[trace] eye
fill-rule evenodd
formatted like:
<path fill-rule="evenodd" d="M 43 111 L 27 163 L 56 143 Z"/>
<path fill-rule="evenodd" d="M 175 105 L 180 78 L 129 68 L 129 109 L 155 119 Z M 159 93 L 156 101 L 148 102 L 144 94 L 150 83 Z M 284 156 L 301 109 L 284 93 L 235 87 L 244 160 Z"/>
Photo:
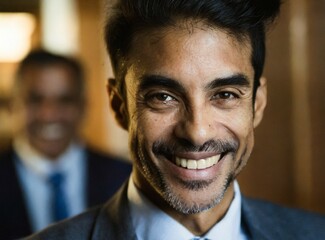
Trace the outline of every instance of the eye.
<path fill-rule="evenodd" d="M 163 93 L 156 93 L 158 94 L 154 94 L 154 95 L 150 97 L 154 98 L 159 101 L 165 102 L 174 100 L 174 98 L 167 94 Z"/>
<path fill-rule="evenodd" d="M 34 105 L 38 105 L 42 103 L 43 101 L 43 97 L 39 95 L 35 94 L 31 94 L 27 97 L 27 101 L 25 101 L 29 104 Z"/>
<path fill-rule="evenodd" d="M 145 96 L 145 101 L 148 106 L 154 109 L 163 109 L 168 108 L 176 104 L 177 102 L 176 98 L 169 94 L 164 92 L 152 92 L 154 93 L 150 93 Z"/>
<path fill-rule="evenodd" d="M 226 91 L 221 91 L 223 92 L 219 92 L 212 97 L 212 99 L 216 99 L 225 100 L 237 99 L 239 96 L 236 94 L 232 92 Z"/>
<path fill-rule="evenodd" d="M 78 103 L 79 98 L 77 97 L 79 96 L 69 95 L 65 95 L 61 96 L 58 100 L 58 101 L 62 106 L 67 105 L 72 105 Z"/>
<path fill-rule="evenodd" d="M 239 94 L 234 92 L 235 91 L 226 91 L 222 90 L 224 91 L 219 91 L 212 96 L 211 100 L 214 106 L 224 109 L 231 109 L 235 107 L 240 102 L 241 98 Z"/>

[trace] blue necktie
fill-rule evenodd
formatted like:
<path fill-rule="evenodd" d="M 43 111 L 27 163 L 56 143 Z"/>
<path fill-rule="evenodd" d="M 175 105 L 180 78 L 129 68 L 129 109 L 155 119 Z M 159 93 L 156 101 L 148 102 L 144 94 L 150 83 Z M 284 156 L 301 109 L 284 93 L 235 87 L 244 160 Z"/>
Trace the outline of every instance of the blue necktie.
<path fill-rule="evenodd" d="M 51 186 L 52 194 L 51 200 L 52 214 L 52 220 L 55 222 L 63 219 L 68 217 L 68 211 L 67 207 L 66 196 L 63 189 L 64 181 L 64 175 L 61 173 L 53 173 L 49 178 L 49 182 Z"/>

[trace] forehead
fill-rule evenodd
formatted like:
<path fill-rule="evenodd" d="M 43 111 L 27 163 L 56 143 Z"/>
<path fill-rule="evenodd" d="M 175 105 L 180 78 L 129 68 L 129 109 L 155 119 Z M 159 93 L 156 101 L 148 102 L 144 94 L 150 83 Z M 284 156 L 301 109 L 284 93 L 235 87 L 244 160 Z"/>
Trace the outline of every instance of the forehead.
<path fill-rule="evenodd" d="M 50 95 L 66 94 L 70 92 L 74 93 L 74 90 L 78 89 L 76 81 L 72 72 L 68 67 L 60 64 L 56 64 L 52 65 L 36 66 L 31 66 L 25 69 L 21 76 L 20 84 L 20 88 L 24 91 L 28 93 L 29 92 L 34 92 L 45 96 Z"/>
<path fill-rule="evenodd" d="M 138 74 L 154 74 L 163 75 L 178 80 L 183 80 L 187 79 L 188 81 L 194 77 L 200 77 L 200 80 L 211 80 L 217 77 L 224 77 L 235 74 L 240 74 L 247 75 L 248 79 L 253 79 L 253 68 L 251 62 L 251 46 L 247 40 L 239 40 L 225 31 L 219 29 L 206 27 L 192 27 L 191 29 L 179 27 L 168 27 L 166 28 L 144 32 L 136 36 L 132 44 L 127 63 L 128 69 L 127 74 L 131 72 Z"/>

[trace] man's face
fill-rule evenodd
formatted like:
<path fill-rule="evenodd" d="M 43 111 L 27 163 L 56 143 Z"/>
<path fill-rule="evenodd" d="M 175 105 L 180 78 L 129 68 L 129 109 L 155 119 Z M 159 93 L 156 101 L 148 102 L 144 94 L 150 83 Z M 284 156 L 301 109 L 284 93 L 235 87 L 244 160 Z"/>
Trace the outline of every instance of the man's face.
<path fill-rule="evenodd" d="M 246 163 L 253 148 L 253 129 L 261 120 L 266 98 L 265 84 L 258 89 L 255 105 L 253 105 L 253 80 L 254 72 L 251 62 L 251 50 L 249 44 L 239 42 L 222 31 L 208 28 L 195 28 L 191 31 L 175 27 L 140 35 L 133 43 L 131 51 L 128 57 L 128 68 L 125 77 L 128 119 L 128 126 L 131 154 L 136 166 L 133 174 L 136 185 L 149 195 L 153 190 L 179 212 L 186 213 L 196 213 L 212 207 L 220 202 L 228 186 L 241 170 Z"/>
<path fill-rule="evenodd" d="M 22 130 L 30 143 L 34 148 L 44 155 L 50 158 L 55 158 L 64 152 L 76 134 L 78 126 L 83 114 L 84 109 L 82 95 L 74 79 L 72 74 L 68 68 L 59 64 L 44 66 L 32 66 L 27 68 L 22 74 L 19 89 L 16 95 L 15 100 L 16 112 L 19 112 L 22 122 Z"/>

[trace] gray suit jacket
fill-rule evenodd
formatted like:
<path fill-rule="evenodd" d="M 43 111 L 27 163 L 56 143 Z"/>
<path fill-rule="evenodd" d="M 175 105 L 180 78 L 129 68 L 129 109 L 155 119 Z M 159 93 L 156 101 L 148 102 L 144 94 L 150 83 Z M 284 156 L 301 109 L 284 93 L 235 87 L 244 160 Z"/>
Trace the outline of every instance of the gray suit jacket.
<path fill-rule="evenodd" d="M 74 239 L 83 240 L 136 240 L 137 238 L 133 227 L 131 221 L 127 198 L 127 184 L 125 184 L 114 197 L 103 206 L 95 208 L 78 216 L 48 228 L 39 233 L 26 238 L 26 240 L 38 240 L 42 239 L 51 240 L 70 240 Z M 325 217 L 318 215 L 297 210 L 285 208 L 269 203 L 261 201 L 243 198 L 242 207 L 242 222 L 247 232 L 251 239 L 262 240 L 298 240 L 302 239 L 311 240 L 325 239 Z"/>

